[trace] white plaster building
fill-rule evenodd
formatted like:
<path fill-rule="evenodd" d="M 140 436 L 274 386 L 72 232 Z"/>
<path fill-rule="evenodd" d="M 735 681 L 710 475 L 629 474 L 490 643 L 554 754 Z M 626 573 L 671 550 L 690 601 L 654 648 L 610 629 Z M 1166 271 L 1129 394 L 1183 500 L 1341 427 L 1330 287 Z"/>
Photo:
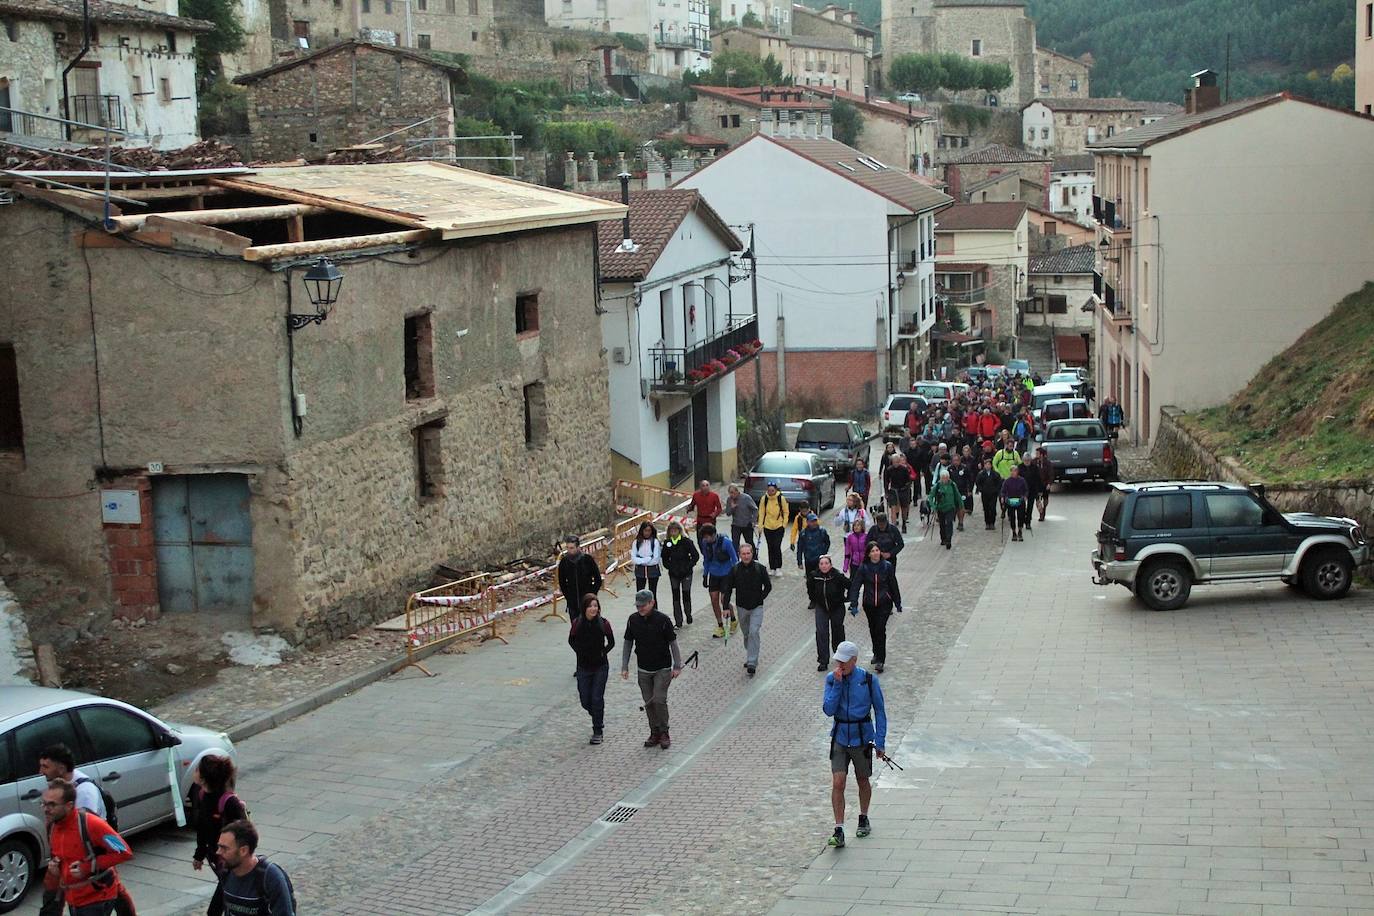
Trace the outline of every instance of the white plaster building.
<path fill-rule="evenodd" d="M 676 186 L 700 189 L 732 224 L 752 223 L 756 226 L 761 354 L 765 391 L 816 395 L 841 412 L 873 408 L 887 390 L 923 373 L 928 359 L 926 340 L 935 317 L 933 261 L 934 214 L 952 199 L 903 170 L 890 168 L 835 140 L 753 136 L 683 180 Z M 742 392 L 752 390 L 752 372 L 737 380 Z"/>
<path fill-rule="evenodd" d="M 1090 152 L 1056 157 L 1052 163 L 1049 196 L 1051 209 L 1054 214 L 1087 226 L 1093 225 L 1092 204 L 1095 182 L 1095 172 L 1094 157 Z"/>
<path fill-rule="evenodd" d="M 1029 234 L 1029 209 L 1023 201 L 956 204 L 939 215 L 936 225 L 936 267 L 937 291 L 944 308 L 960 309 L 968 333 L 993 341 L 1014 356 L 1019 324 L 1019 308 L 1026 298 L 1028 284 Z"/>
<path fill-rule="evenodd" d="M 599 236 L 601 328 L 608 363 L 613 477 L 670 487 L 701 479 L 732 479 L 738 474 L 735 372 L 753 360 L 746 356 L 706 379 L 696 381 L 692 374 L 730 350 L 757 339 L 758 326 L 747 286 L 730 287 L 730 259 L 745 247 L 698 191 L 669 189 L 630 192 L 629 235 L 634 250 L 625 250 L 622 223 L 602 223 Z M 614 192 L 595 195 L 619 201 Z"/>
<path fill-rule="evenodd" d="M 686 71 L 695 72 L 709 68 L 712 47 L 708 0 L 544 0 L 545 17 L 549 26 L 609 33 L 621 32 L 645 37 L 649 44 L 651 73 L 679 80 Z"/>
<path fill-rule="evenodd" d="M 1028 265 L 1029 287 L 1022 319 L 1024 325 L 1050 327 L 1053 334 L 1076 334 L 1095 331 L 1097 325 L 1095 292 L 1096 247 L 1091 242 L 1031 256 Z"/>
<path fill-rule="evenodd" d="M 1102 299 L 1094 359 L 1098 393 L 1118 396 L 1130 422 L 1127 431 L 1133 444 L 1152 441 L 1162 404 L 1191 409 L 1222 403 L 1243 387 L 1263 365 L 1374 275 L 1374 120 L 1279 93 L 1220 105 L 1215 74 L 1200 74 L 1185 112 L 1099 142 L 1091 148 L 1096 157 Z"/>
<path fill-rule="evenodd" d="M 66 118 L 126 132 L 125 145 L 150 145 L 159 149 L 175 149 L 198 141 L 197 100 L 194 53 L 196 36 L 212 30 L 212 23 L 105 0 L 89 0 L 92 33 L 89 51 L 82 56 L 82 3 L 69 0 L 2 0 L 0 8 L 6 26 L 0 37 L 0 105 L 51 118 L 64 118 L 63 69 L 81 56 L 66 78 Z M 63 139 L 63 128 L 58 122 L 0 112 L 0 133 L 47 139 Z M 103 140 L 104 130 L 74 129 L 69 139 L 80 144 Z M 163 5 L 175 8 L 174 0 Z"/>

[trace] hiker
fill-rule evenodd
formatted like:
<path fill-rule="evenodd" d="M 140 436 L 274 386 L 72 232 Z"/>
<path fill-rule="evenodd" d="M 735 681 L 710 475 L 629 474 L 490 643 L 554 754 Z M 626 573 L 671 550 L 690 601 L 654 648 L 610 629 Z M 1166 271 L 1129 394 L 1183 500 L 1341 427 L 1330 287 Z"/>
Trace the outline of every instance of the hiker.
<path fill-rule="evenodd" d="M 589 744 L 600 745 L 603 740 L 604 718 L 604 695 L 609 673 L 609 655 L 616 644 L 611 625 L 601 614 L 601 607 L 597 595 L 587 594 L 582 598 L 582 612 L 572 623 L 567 641 L 576 654 L 576 675 L 579 699 L 582 708 L 591 716 L 593 729 Z"/>
<path fill-rule="evenodd" d="M 256 854 L 260 834 L 250 821 L 243 819 L 227 824 L 220 835 L 217 849 L 228 871 L 217 886 L 206 916 L 295 916 L 297 910 L 294 892 L 288 875 L 281 867 Z"/>
<path fill-rule="evenodd" d="M 952 549 L 952 539 L 957 512 L 963 506 L 963 497 L 953 482 L 949 468 L 942 468 L 929 500 L 931 510 L 937 514 L 941 544 L 947 549 Z"/>
<path fill-rule="evenodd" d="M 1041 476 L 1031 453 L 1027 452 L 1023 455 L 1022 462 L 1019 467 L 1020 475 L 1027 485 L 1027 496 L 1022 515 L 1022 525 L 1027 530 L 1031 530 L 1033 513 L 1034 508 L 1043 487 Z"/>
<path fill-rule="evenodd" d="M 829 552 L 830 546 L 829 532 L 820 526 L 817 514 L 813 511 L 805 515 L 805 526 L 798 530 L 794 528 L 794 542 L 791 548 L 795 550 L 797 555 L 797 566 L 803 570 L 803 577 L 815 569 L 820 556 Z"/>
<path fill-rule="evenodd" d="M 579 539 L 573 535 L 568 535 L 563 538 L 564 552 L 557 565 L 557 578 L 560 591 L 569 608 L 569 618 L 575 617 L 582 594 L 598 594 L 603 583 L 602 575 L 594 558 L 582 550 Z"/>
<path fill-rule="evenodd" d="M 1042 522 L 1045 520 L 1052 485 L 1054 481 L 1055 471 L 1045 446 L 1041 445 L 1036 449 L 1036 457 L 1033 464 L 1039 478 L 1036 503 L 1038 508 L 1038 520 Z"/>
<path fill-rule="evenodd" d="M 868 527 L 862 519 L 856 519 L 849 534 L 845 536 L 843 543 L 843 570 L 846 575 L 859 566 L 863 561 L 866 547 Z"/>
<path fill-rule="evenodd" d="M 1011 468 L 1020 465 L 1020 456 L 1016 451 L 1014 441 L 1010 440 L 1009 435 L 1003 434 L 1007 436 L 1003 440 L 1001 446 L 993 456 L 993 467 L 1004 480 L 1008 477 Z"/>
<path fill-rule="evenodd" d="M 699 540 L 704 526 L 709 525 L 714 527 L 716 520 L 723 512 L 723 508 L 720 498 L 711 488 L 711 484 L 709 480 L 704 479 L 699 482 L 698 489 L 691 495 L 690 504 L 696 514 L 695 525 Z"/>
<path fill-rule="evenodd" d="M 960 502 L 957 508 L 957 531 L 964 531 L 964 521 L 966 514 L 971 512 L 973 508 L 973 485 L 975 472 L 973 464 L 966 464 L 963 456 L 957 454 L 953 456 L 949 470 L 951 480 L 960 494 Z M 969 449 L 965 445 L 965 452 Z"/>
<path fill-rule="evenodd" d="M 895 525 L 891 524 L 886 514 L 878 511 L 875 515 L 874 525 L 868 531 L 863 556 L 866 560 L 868 544 L 878 544 L 882 558 L 896 566 L 898 555 L 904 547 L 904 541 Z M 853 574 L 852 568 L 849 572 Z"/>
<path fill-rule="evenodd" d="M 847 596 L 850 586 L 850 579 L 834 567 L 829 555 L 821 557 L 816 570 L 807 576 L 806 585 L 808 598 L 815 617 L 816 644 L 818 663 L 817 671 L 825 671 L 830 654 L 846 638 L 844 623 Z"/>
<path fill-rule="evenodd" d="M 1012 527 L 1012 541 L 1022 541 L 1023 513 L 1027 512 L 1027 506 L 1029 502 L 1029 491 L 1027 483 L 1020 475 L 1020 465 L 1014 465 L 1010 470 L 1010 476 L 1005 479 L 1002 486 L 1001 497 L 1004 515 Z"/>
<path fill-rule="evenodd" d="M 912 484 L 916 478 L 913 470 L 904 456 L 899 454 L 888 467 L 883 480 L 886 495 L 887 507 L 889 514 L 895 513 L 900 516 L 902 531 L 906 531 L 912 496 Z"/>
<path fill-rule="evenodd" d="M 749 678 L 755 676 L 759 658 L 764 610 L 764 602 L 773 588 L 767 572 L 762 564 L 754 561 L 754 548 L 747 543 L 739 547 L 739 560 L 726 578 L 723 599 L 726 606 L 730 605 L 732 593 L 735 598 L 735 612 L 732 628 L 736 620 L 743 627 L 746 653 L 744 666 Z"/>
<path fill-rule="evenodd" d="M 77 805 L 76 786 L 70 782 L 51 779 L 42 795 L 42 807 L 49 831 L 50 854 L 44 878 L 45 900 L 60 898 L 64 900 L 71 916 L 110 916 L 115 910 L 123 886 L 114 867 L 133 858 L 129 845 L 103 818 Z"/>
<path fill-rule="evenodd" d="M 700 554 L 696 545 L 684 535 L 682 525 L 673 520 L 667 526 L 660 553 L 662 563 L 668 573 L 673 604 L 674 625 L 679 628 L 685 624 L 692 624 L 691 582 Z"/>
<path fill-rule="evenodd" d="M 725 512 L 731 517 L 731 538 L 737 550 L 744 543 L 755 546 L 754 528 L 758 518 L 759 509 L 754 500 L 737 485 L 731 484 L 728 488 L 728 495 Z"/>
<path fill-rule="evenodd" d="M 858 496 L 860 507 L 867 509 L 872 480 L 865 458 L 857 458 L 853 469 L 850 473 L 847 489 L 847 494 L 851 493 Z"/>
<path fill-rule="evenodd" d="M 768 566 L 771 574 L 780 575 L 783 567 L 782 541 L 788 525 L 790 508 L 786 500 L 782 495 L 776 482 L 769 480 L 759 506 L 759 526 L 762 530 L 768 551 Z"/>
<path fill-rule="evenodd" d="M 661 554 L 662 546 L 659 542 L 655 526 L 648 520 L 640 525 L 632 546 L 631 554 L 636 590 L 647 588 L 657 597 L 659 580 L 661 576 Z"/>
<path fill-rule="evenodd" d="M 859 496 L 853 492 L 846 496 L 844 508 L 835 513 L 834 521 L 837 526 L 841 528 L 846 535 L 850 532 L 853 524 L 856 520 L 866 523 L 868 517 L 866 510 L 863 506 Z"/>
<path fill-rule="evenodd" d="M 866 615 L 872 644 L 874 669 L 879 673 L 884 670 L 886 651 L 886 626 L 893 610 L 902 611 L 900 590 L 892 563 L 884 559 L 878 544 L 869 542 L 865 562 L 856 570 L 851 578 L 849 596 L 851 615 L 857 615 L 861 602 Z"/>
<path fill-rule="evenodd" d="M 985 522 L 985 530 L 992 530 L 996 529 L 997 506 L 1001 493 L 1003 478 L 994 470 L 991 458 L 985 458 L 982 463 L 982 469 L 975 480 L 975 490 L 980 495 Z"/>
<path fill-rule="evenodd" d="M 109 817 L 101 788 L 90 776 L 76 768 L 73 754 L 65 744 L 59 743 L 48 746 L 39 753 L 38 773 L 47 780 L 70 782 L 76 787 L 76 806 L 86 810 L 105 820 Z"/>
<path fill-rule="evenodd" d="M 829 752 L 832 778 L 831 797 L 835 826 L 827 845 L 837 848 L 845 846 L 845 792 L 849 769 L 852 764 L 859 793 L 860 811 L 856 835 L 861 839 L 871 834 L 869 809 L 872 793 L 871 780 L 874 754 L 884 759 L 887 720 L 883 695 L 877 675 L 857 666 L 858 646 L 851 641 L 842 641 L 834 651 L 834 669 L 826 676 L 823 700 L 823 712 L 834 719 Z"/>
<path fill-rule="evenodd" d="M 723 612 L 731 610 L 728 601 L 721 602 L 726 578 L 738 560 L 734 545 L 730 540 L 719 535 L 714 525 L 707 524 L 699 532 L 704 579 L 717 625 L 713 633 L 713 638 L 721 638 L 725 636 Z M 730 623 L 732 635 L 739 625 L 733 618 Z"/>
<path fill-rule="evenodd" d="M 1123 408 L 1114 396 L 1109 396 L 1102 400 L 1100 408 L 1100 414 L 1109 436 L 1114 440 L 1118 438 L 1120 429 L 1126 425 L 1126 420 Z"/>
<path fill-rule="evenodd" d="M 636 612 L 628 619 L 622 645 L 622 680 L 628 680 L 630 656 L 633 650 L 637 663 L 637 677 L 651 734 L 644 742 L 644 747 L 660 746 L 664 751 L 671 746 L 667 694 L 671 681 L 681 674 L 682 660 L 675 630 L 666 615 L 658 611 L 652 593 L 642 589 L 635 594 Z"/>
<path fill-rule="evenodd" d="M 196 844 L 193 856 L 193 870 L 200 871 L 207 862 L 217 878 L 223 878 L 228 870 L 218 852 L 218 840 L 225 825 L 247 817 L 247 808 L 235 793 L 236 767 L 231 759 L 225 756 L 205 755 L 200 761 L 194 774 L 194 782 L 188 797 L 192 815 L 191 819 L 196 833 Z"/>

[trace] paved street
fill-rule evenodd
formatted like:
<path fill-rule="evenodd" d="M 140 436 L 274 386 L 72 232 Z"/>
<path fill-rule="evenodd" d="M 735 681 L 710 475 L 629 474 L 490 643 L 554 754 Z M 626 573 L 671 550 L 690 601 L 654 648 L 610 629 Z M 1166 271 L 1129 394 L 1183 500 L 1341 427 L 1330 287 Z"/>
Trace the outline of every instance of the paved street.
<path fill-rule="evenodd" d="M 702 610 L 682 639 L 703 658 L 671 688 L 673 750 L 645 750 L 637 688 L 613 677 L 608 692 L 608 744 L 588 748 L 562 625 L 525 621 L 512 643 L 434 659 L 435 679 L 406 672 L 242 744 L 242 790 L 272 856 L 290 867 L 306 911 L 338 914 L 1015 912 L 1286 913 L 1374 911 L 1367 832 L 1374 796 L 1369 737 L 1374 720 L 1366 694 L 1374 665 L 1367 634 L 1374 606 L 1365 592 L 1333 605 L 1311 602 L 1280 586 L 1199 588 L 1187 609 L 1169 615 L 1146 612 L 1122 590 L 1091 585 L 1086 560 L 1103 494 L 1093 490 L 1055 497 L 1050 519 L 1021 545 L 971 527 L 948 553 L 929 543 L 911 543 L 899 568 L 909 611 L 893 621 L 888 672 L 882 677 L 891 715 L 890 747 L 904 772 L 882 771 L 874 807 L 875 835 L 836 853 L 822 848 L 829 829 L 825 737 L 810 620 L 794 573 L 768 602 L 760 675 L 744 678 L 742 640 L 711 641 Z M 201 912 L 209 886 L 189 871 L 190 840 L 170 830 L 135 841 L 139 866 L 125 870 L 145 914 Z M 606 604 L 618 634 L 630 607 L 628 582 Z M 633 817 L 614 826 L 599 819 L 616 804 L 635 806 Z M 861 616 L 849 634 L 867 644 Z"/>

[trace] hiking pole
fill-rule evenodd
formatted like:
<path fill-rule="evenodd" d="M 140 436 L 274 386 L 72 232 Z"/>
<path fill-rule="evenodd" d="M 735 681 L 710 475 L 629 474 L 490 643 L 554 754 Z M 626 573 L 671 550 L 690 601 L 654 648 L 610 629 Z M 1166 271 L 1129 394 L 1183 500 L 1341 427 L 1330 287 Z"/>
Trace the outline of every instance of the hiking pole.
<path fill-rule="evenodd" d="M 695 650 L 683 660 L 681 668 L 684 670 L 689 667 L 696 669 L 699 667 L 699 650 Z M 642 713 L 645 709 L 645 706 L 641 704 L 638 708 Z"/>
<path fill-rule="evenodd" d="M 888 765 L 889 769 L 895 769 L 899 771 L 904 771 L 904 768 L 898 764 L 888 755 L 884 753 L 879 757 L 883 762 Z"/>

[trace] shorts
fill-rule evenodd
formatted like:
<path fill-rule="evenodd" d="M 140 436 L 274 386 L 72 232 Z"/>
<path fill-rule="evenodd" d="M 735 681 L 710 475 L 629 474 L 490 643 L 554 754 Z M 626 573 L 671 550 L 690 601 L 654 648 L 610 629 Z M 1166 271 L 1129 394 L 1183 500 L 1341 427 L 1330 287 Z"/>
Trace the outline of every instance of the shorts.
<path fill-rule="evenodd" d="M 850 762 L 853 763 L 855 776 L 861 778 L 871 778 L 873 767 L 873 745 L 869 744 L 853 747 L 846 747 L 833 742 L 830 757 L 832 773 L 844 773 L 848 771 Z"/>
<path fill-rule="evenodd" d="M 888 491 L 888 505 L 910 506 L 912 500 L 912 496 L 910 486 Z"/>
<path fill-rule="evenodd" d="M 708 592 L 725 592 L 727 576 L 708 575 Z"/>

